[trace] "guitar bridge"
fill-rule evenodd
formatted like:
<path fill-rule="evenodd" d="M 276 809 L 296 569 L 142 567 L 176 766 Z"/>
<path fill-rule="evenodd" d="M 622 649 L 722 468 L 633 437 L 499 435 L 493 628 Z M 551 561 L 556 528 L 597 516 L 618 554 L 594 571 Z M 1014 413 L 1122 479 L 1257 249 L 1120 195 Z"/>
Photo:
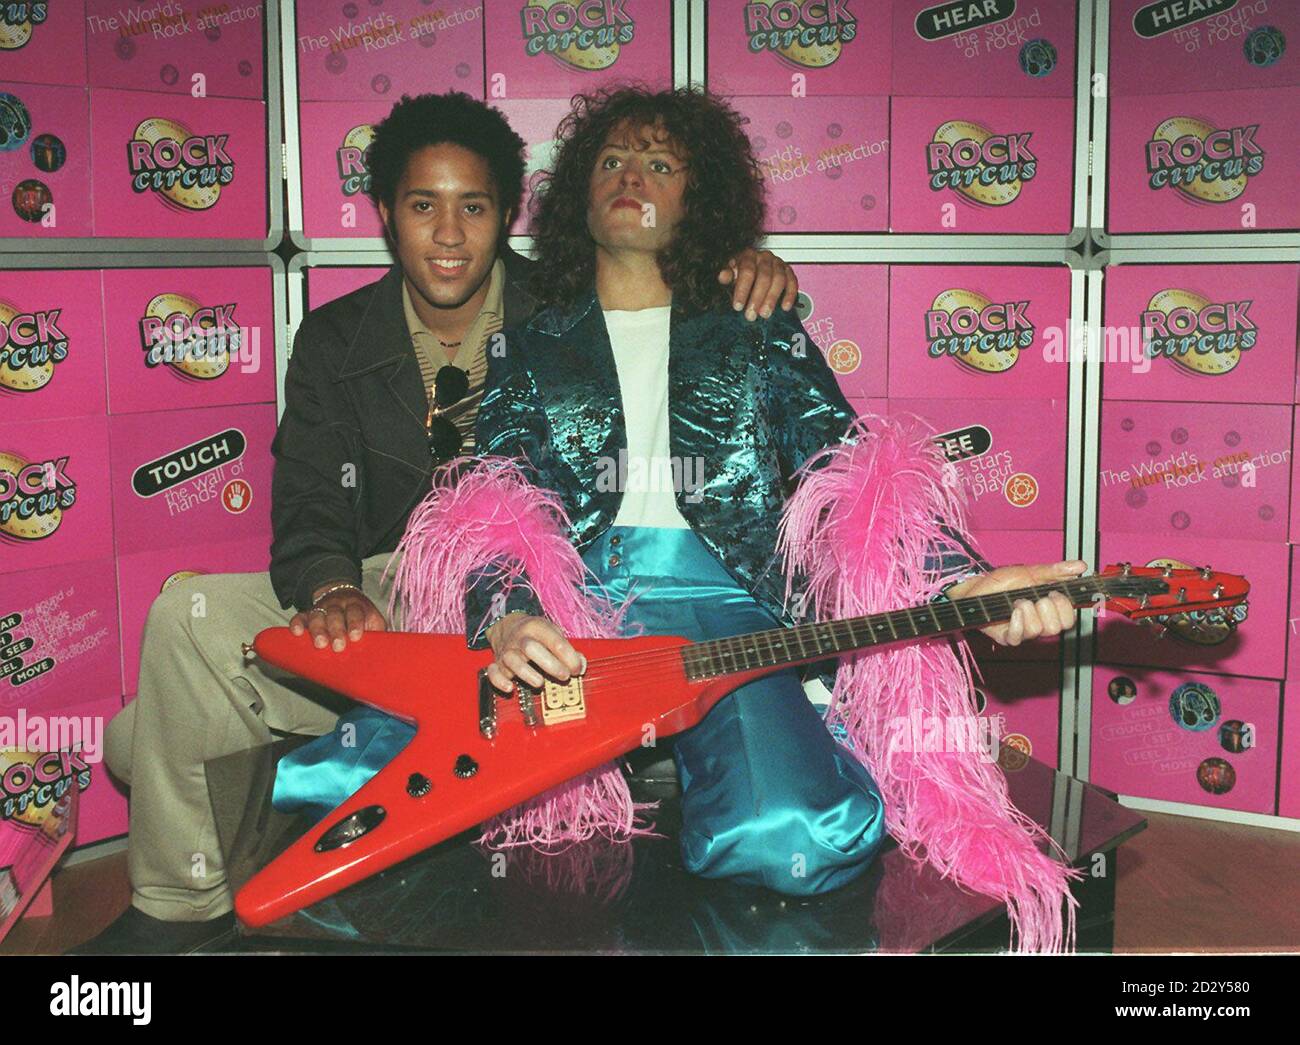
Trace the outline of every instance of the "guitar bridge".
<path fill-rule="evenodd" d="M 541 717 L 538 712 L 537 699 L 539 691 L 532 687 L 518 682 L 516 686 L 519 704 L 524 723 L 527 727 L 535 727 L 542 724 Z"/>
<path fill-rule="evenodd" d="M 497 730 L 496 690 L 488 679 L 486 669 L 481 669 L 478 673 L 479 682 L 478 703 L 478 717 L 480 733 L 486 739 L 494 739 Z"/>

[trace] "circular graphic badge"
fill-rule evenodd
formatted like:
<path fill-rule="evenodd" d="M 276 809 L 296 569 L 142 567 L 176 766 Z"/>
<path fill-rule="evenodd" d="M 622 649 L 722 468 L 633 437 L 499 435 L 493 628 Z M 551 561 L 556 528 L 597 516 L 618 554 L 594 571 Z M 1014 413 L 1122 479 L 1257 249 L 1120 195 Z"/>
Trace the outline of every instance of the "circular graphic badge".
<path fill-rule="evenodd" d="M 1033 504 L 1037 499 L 1039 492 L 1039 487 L 1035 478 L 1027 473 L 1016 473 L 1007 478 L 1004 488 L 1004 493 L 1008 502 L 1018 508 L 1024 508 Z"/>
<path fill-rule="evenodd" d="M 0 92 L 0 152 L 14 151 L 22 147 L 27 141 L 32 129 L 31 117 L 23 102 L 15 95 L 5 92 Z"/>
<path fill-rule="evenodd" d="M 241 514 L 247 510 L 252 500 L 251 486 L 245 481 L 241 479 L 232 479 L 223 486 L 221 497 L 222 506 L 231 514 Z"/>
<path fill-rule="evenodd" d="M 1169 706 L 1171 717 L 1182 728 L 1190 731 L 1201 732 L 1208 730 L 1216 724 L 1221 714 L 1221 703 L 1214 691 L 1208 686 L 1199 682 L 1187 682 L 1176 688 L 1171 696 Z"/>
<path fill-rule="evenodd" d="M 50 134 L 42 134 L 34 138 L 31 144 L 31 154 L 33 162 L 37 169 L 46 173 L 58 171 L 66 162 L 66 149 L 62 141 L 57 136 Z"/>
<path fill-rule="evenodd" d="M 1278 63 L 1285 50 L 1285 38 L 1282 32 L 1273 26 L 1260 26 L 1247 35 L 1243 47 L 1247 61 L 1252 65 L 1258 67 L 1267 67 Z"/>
<path fill-rule="evenodd" d="M 1025 43 L 1019 53 L 1019 63 L 1023 72 L 1032 77 L 1037 78 L 1045 77 L 1055 69 L 1058 61 L 1058 55 L 1054 46 L 1046 39 L 1034 39 Z"/>
<path fill-rule="evenodd" d="M 1108 695 L 1115 704 L 1123 706 L 1132 703 L 1136 697 L 1137 687 L 1131 678 L 1123 676 L 1117 676 L 1108 682 L 1107 691 Z"/>
<path fill-rule="evenodd" d="M 859 368 L 862 358 L 860 347 L 854 341 L 847 339 L 841 339 L 832 343 L 827 352 L 827 361 L 830 367 L 838 374 L 851 374 Z"/>
<path fill-rule="evenodd" d="M 1224 722 L 1219 726 L 1218 735 L 1220 744 L 1228 753 L 1241 754 L 1253 746 L 1253 728 L 1248 724 L 1240 720 L 1233 719 Z"/>
<path fill-rule="evenodd" d="M 1032 752 L 1032 744 L 1026 735 L 1018 733 L 1011 733 L 1002 737 L 998 762 L 1003 771 L 1014 772 L 1024 769 L 1028 763 Z"/>
<path fill-rule="evenodd" d="M 1212 757 L 1204 760 L 1199 766 L 1196 774 L 1198 782 L 1203 789 L 1213 795 L 1222 795 L 1232 790 L 1236 781 L 1236 774 L 1232 765 L 1224 759 L 1216 757 Z"/>

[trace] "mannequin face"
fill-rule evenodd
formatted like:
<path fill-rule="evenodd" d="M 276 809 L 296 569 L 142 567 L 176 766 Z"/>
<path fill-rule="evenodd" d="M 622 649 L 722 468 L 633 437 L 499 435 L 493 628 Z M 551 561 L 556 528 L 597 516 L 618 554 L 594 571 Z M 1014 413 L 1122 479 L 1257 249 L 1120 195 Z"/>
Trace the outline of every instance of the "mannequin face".
<path fill-rule="evenodd" d="M 669 243 L 683 214 L 688 169 L 685 157 L 659 125 L 630 128 L 625 124 L 612 130 L 597 157 L 589 185 L 588 227 L 595 242 L 606 250 L 657 252 Z"/>

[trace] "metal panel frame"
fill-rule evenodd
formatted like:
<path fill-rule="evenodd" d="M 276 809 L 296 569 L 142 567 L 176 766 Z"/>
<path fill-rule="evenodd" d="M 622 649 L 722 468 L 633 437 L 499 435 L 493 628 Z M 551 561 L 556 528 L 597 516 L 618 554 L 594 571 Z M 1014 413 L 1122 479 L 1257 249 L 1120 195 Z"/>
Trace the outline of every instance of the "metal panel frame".
<path fill-rule="evenodd" d="M 301 131 L 298 112 L 299 102 L 296 47 L 290 46 L 281 54 L 281 76 L 283 81 L 284 117 L 283 167 L 288 201 L 285 230 L 289 240 L 300 251 L 325 254 L 366 252 L 383 253 L 389 250 L 385 237 L 308 237 L 304 230 L 302 187 Z M 676 87 L 685 85 L 690 77 L 691 6 L 703 0 L 673 0 L 673 24 L 671 49 L 672 81 Z M 286 28 L 286 37 L 291 43 L 296 40 L 296 19 L 295 0 L 278 0 L 281 21 Z M 511 245 L 528 242 L 528 237 L 511 236 Z"/>
<path fill-rule="evenodd" d="M 1106 224 L 1106 207 L 1108 192 L 1108 120 L 1111 92 L 1109 88 L 1109 46 L 1110 0 L 1095 0 L 1097 7 L 1093 45 L 1094 69 L 1101 78 L 1102 93 L 1093 109 L 1092 137 L 1093 149 L 1091 163 L 1094 169 L 1089 223 L 1093 240 L 1101 247 L 1116 249 L 1146 249 L 1154 251 L 1176 251 L 1203 246 L 1260 247 L 1300 246 L 1300 231 L 1193 232 L 1142 234 L 1109 234 Z"/>
<path fill-rule="evenodd" d="M 768 236 L 763 244 L 770 249 L 794 249 L 804 245 L 841 246 L 864 251 L 938 247 L 1013 252 L 1077 247 L 1085 242 L 1089 234 L 1087 198 L 1090 171 L 1088 145 L 1091 92 L 1090 43 L 1093 31 L 1093 10 L 1088 0 L 1077 0 L 1074 173 L 1072 195 L 1072 230 L 1067 234 L 976 233 L 972 234 L 898 233 L 791 233 Z M 692 84 L 704 86 L 706 71 L 706 0 L 690 0 L 690 71 Z"/>
<path fill-rule="evenodd" d="M 98 253 L 112 251 L 134 254 L 173 251 L 219 255 L 247 251 L 272 251 L 281 243 L 284 233 L 284 215 L 282 186 L 284 182 L 281 109 L 281 76 L 275 60 L 276 51 L 281 50 L 281 28 L 276 4 L 263 4 L 265 32 L 265 91 L 267 162 L 268 235 L 261 239 L 241 239 L 157 237 L 83 237 L 49 238 L 17 237 L 0 240 L 0 255 L 21 252 L 44 257 L 65 256 L 72 252 Z"/>
<path fill-rule="evenodd" d="M 104 270 L 139 268 L 177 269 L 182 268 L 269 268 L 271 273 L 272 299 L 271 339 L 277 375 L 277 405 L 283 402 L 283 376 L 289 341 L 287 341 L 285 264 L 278 255 L 266 252 L 226 250 L 221 252 L 185 253 L 162 251 L 123 253 L 100 251 L 19 254 L 0 251 L 0 271 L 81 270 L 91 269 Z M 277 418 L 282 407 L 278 405 Z"/>
<path fill-rule="evenodd" d="M 1194 247 L 1182 241 L 1177 249 L 1115 248 L 1099 252 L 1088 259 L 1087 331 L 1090 349 L 1086 365 L 1085 427 L 1080 435 L 1084 442 L 1085 463 L 1082 487 L 1082 557 L 1095 566 L 1099 531 L 1099 493 L 1100 414 L 1102 405 L 1101 370 L 1105 341 L 1103 309 L 1106 267 L 1128 264 L 1250 263 L 1300 264 L 1300 246 L 1276 246 L 1253 240 L 1248 247 L 1226 244 L 1224 236 L 1214 236 L 1206 246 Z M 1080 698 L 1076 726 L 1076 776 L 1086 781 L 1090 778 L 1093 671 L 1097 664 L 1094 620 L 1090 614 L 1081 614 L 1081 653 L 1078 669 Z M 1259 814 L 1124 795 L 1120 801 L 1131 808 L 1291 830 L 1300 830 L 1300 820 L 1269 814 Z M 1266 679 L 1284 688 L 1285 680 Z"/>

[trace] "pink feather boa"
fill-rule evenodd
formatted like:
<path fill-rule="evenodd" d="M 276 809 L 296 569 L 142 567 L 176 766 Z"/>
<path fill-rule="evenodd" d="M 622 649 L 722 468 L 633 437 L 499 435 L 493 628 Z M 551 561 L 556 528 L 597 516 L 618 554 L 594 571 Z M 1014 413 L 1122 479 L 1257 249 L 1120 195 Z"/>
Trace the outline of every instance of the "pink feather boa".
<path fill-rule="evenodd" d="M 581 589 L 590 572 L 567 537 L 571 526 L 559 497 L 530 483 L 517 463 L 509 458 L 488 457 L 455 459 L 435 471 L 430 493 L 413 511 L 398 547 L 401 553 L 389 602 L 389 619 L 400 602 L 404 630 L 445 634 L 465 631 L 465 592 L 469 578 L 480 569 L 495 568 L 510 586 L 526 582 L 536 594 L 546 616 L 568 635 L 617 637 L 627 604 L 616 606 Z M 548 791 L 486 822 L 480 842 L 498 849 L 527 845 L 545 852 L 557 852 L 597 836 L 616 842 L 651 833 L 641 814 L 652 806 L 633 802 L 625 775 L 611 762 Z"/>
<path fill-rule="evenodd" d="M 842 723 L 885 798 L 888 829 L 910 859 L 929 862 L 942 876 L 1006 903 L 1018 950 L 1054 952 L 1073 948 L 1076 903 L 1067 884 L 1077 873 L 1039 849 L 1061 851 L 1040 827 L 1011 804 L 1000 769 L 971 752 L 919 752 L 898 750 L 896 724 L 918 710 L 929 721 L 972 716 L 972 657 L 964 640 L 938 637 L 843 658 L 828 719 Z M 932 540 L 943 541 L 936 519 L 966 536 L 960 489 L 943 481 L 948 470 L 929 430 L 870 415 L 856 420 L 842 444 L 824 449 L 805 464 L 797 491 L 784 507 L 778 541 L 787 577 L 787 600 L 797 575 L 806 579 L 805 606 L 816 619 L 829 620 L 918 604 L 931 596 L 938 581 L 922 568 Z M 412 514 L 404 536 L 389 611 L 400 601 L 407 630 L 449 633 L 463 630 L 465 582 L 477 570 L 493 564 L 514 584 L 526 576 L 547 615 L 569 635 L 617 636 L 627 604 L 616 606 L 581 590 L 589 572 L 569 540 L 570 523 L 557 495 L 531 485 L 515 460 L 499 457 L 455 460 L 436 472 L 431 492 Z M 650 832 L 619 768 L 611 763 L 539 796 L 487 823 L 481 841 L 495 848 L 525 845 L 551 853 L 598 835 L 617 842 Z"/>
<path fill-rule="evenodd" d="M 1012 805 L 1001 769 L 976 748 L 966 751 L 916 751 L 917 743 L 900 743 L 900 724 L 919 711 L 924 722 L 962 722 L 974 715 L 970 649 L 960 634 L 895 645 L 841 659 L 827 721 L 843 723 L 856 753 L 882 789 L 888 828 L 903 852 L 969 889 L 1005 902 L 1019 951 L 1054 952 L 1074 949 L 1076 903 L 1067 884 L 1080 875 L 1049 853 L 1064 853 L 1040 826 Z M 964 497 L 929 430 L 917 417 L 907 426 L 891 418 L 862 416 L 853 424 L 840 445 L 824 449 L 804 463 L 798 489 L 785 506 L 778 541 L 791 597 L 797 575 L 806 581 L 805 606 L 815 620 L 835 620 L 919 604 L 933 596 L 938 580 L 922 568 L 930 542 L 946 543 L 938 519 L 966 538 Z"/>

